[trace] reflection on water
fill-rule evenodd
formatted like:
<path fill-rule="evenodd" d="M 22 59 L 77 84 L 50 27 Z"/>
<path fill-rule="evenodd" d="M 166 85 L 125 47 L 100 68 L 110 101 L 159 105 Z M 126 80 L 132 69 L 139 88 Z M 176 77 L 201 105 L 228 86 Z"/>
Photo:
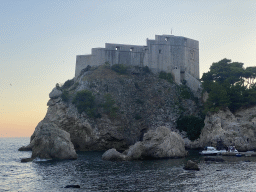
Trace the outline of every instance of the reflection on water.
<path fill-rule="evenodd" d="M 256 157 L 222 157 L 227 161 L 223 162 L 204 162 L 202 157 L 198 155 L 198 151 L 190 151 L 190 156 L 185 158 L 178 159 L 147 160 L 143 161 L 117 162 L 102 161 L 101 156 L 103 152 L 82 152 L 78 153 L 78 159 L 71 161 L 41 161 L 26 163 L 20 163 L 20 158 L 29 157 L 32 152 L 18 152 L 17 148 L 29 142 L 23 139 L 9 139 L 4 140 L 0 139 L 0 150 L 1 154 L 0 161 L 0 191 L 256 191 L 255 177 L 256 161 Z M 200 171 L 186 171 L 182 169 L 188 158 L 199 163 Z M 70 184 L 80 185 L 82 189 L 64 189 L 65 186 Z"/>

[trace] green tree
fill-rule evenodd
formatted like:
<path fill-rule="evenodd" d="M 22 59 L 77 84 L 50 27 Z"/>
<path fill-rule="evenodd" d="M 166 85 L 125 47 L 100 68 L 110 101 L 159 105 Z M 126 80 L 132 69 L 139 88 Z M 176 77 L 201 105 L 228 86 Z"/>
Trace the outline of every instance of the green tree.
<path fill-rule="evenodd" d="M 244 76 L 247 80 L 247 83 L 250 85 L 254 83 L 254 79 L 256 78 L 256 67 L 247 67 L 244 72 Z"/>
<path fill-rule="evenodd" d="M 216 63 L 213 63 L 211 67 L 209 72 L 203 74 L 202 79 L 202 83 L 205 91 L 209 92 L 209 97 L 205 105 L 205 111 L 217 111 L 222 108 L 229 107 L 230 111 L 235 111 L 243 106 L 248 106 L 256 104 L 256 90 L 253 81 L 256 76 L 256 67 L 247 67 L 245 70 L 243 67 L 243 63 L 237 62 L 232 62 L 228 59 L 224 59 Z"/>
<path fill-rule="evenodd" d="M 206 73 L 204 73 L 201 80 L 203 81 L 203 87 L 205 83 L 213 82 L 217 82 L 221 84 L 223 84 L 223 82 L 226 86 L 233 85 L 238 82 L 240 82 L 243 76 L 244 76 L 244 72 L 243 63 L 233 62 L 232 64 L 230 59 L 224 59 L 216 63 L 213 63 L 211 67 L 210 66 L 210 71 Z"/>
<path fill-rule="evenodd" d="M 194 116 L 183 116 L 185 117 L 180 117 L 177 121 L 177 129 L 181 131 L 185 131 L 187 133 L 187 137 L 192 141 L 200 137 L 201 131 L 204 126 L 204 120 L 198 117 Z"/>
<path fill-rule="evenodd" d="M 216 82 L 214 82 L 211 87 L 211 92 L 209 94 L 209 98 L 208 98 L 206 103 L 205 104 L 205 110 L 208 111 L 216 112 L 220 109 L 222 109 L 228 107 L 230 103 L 229 95 L 228 95 L 226 90 L 223 86 Z"/>

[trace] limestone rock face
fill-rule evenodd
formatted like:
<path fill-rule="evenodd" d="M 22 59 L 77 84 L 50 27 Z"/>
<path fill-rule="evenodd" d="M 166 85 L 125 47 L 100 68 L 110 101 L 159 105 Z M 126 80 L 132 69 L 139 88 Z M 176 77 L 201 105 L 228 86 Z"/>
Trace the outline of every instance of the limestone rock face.
<path fill-rule="evenodd" d="M 119 151 L 123 151 L 128 149 L 132 145 L 139 141 L 142 141 L 145 133 L 149 130 L 154 130 L 158 127 L 165 126 L 172 131 L 176 130 L 176 122 L 181 113 L 185 115 L 196 115 L 199 109 L 194 100 L 184 99 L 180 96 L 180 92 L 176 84 L 167 81 L 150 72 L 146 72 L 137 66 L 135 70 L 128 71 L 126 75 L 121 75 L 112 70 L 108 67 L 101 66 L 97 68 L 89 68 L 81 72 L 79 76 L 72 80 L 71 84 L 64 83 L 59 89 L 54 88 L 50 94 L 50 99 L 47 104 L 48 108 L 47 113 L 43 121 L 69 133 L 72 144 L 73 143 L 75 150 L 84 151 L 103 151 L 114 148 Z M 91 116 L 85 112 L 79 113 L 76 106 L 72 102 L 78 92 L 88 90 L 95 98 L 93 107 L 95 110 Z M 165 147 L 163 145 L 168 145 L 169 141 L 165 141 L 160 148 L 156 148 L 153 143 L 151 147 L 148 142 L 146 145 L 152 149 L 152 156 L 162 156 L 174 154 L 179 156 L 179 152 L 170 150 L 166 154 L 162 154 L 157 150 Z M 138 150 L 145 145 L 135 145 L 139 148 L 133 148 L 138 152 L 133 153 L 134 157 L 140 156 L 140 151 L 145 151 L 144 149 Z M 35 132 L 31 137 L 31 143 L 35 137 Z M 63 98 L 61 96 L 62 92 L 64 93 Z"/>
<path fill-rule="evenodd" d="M 59 97 L 55 99 L 51 99 L 47 102 L 47 106 L 53 106 L 57 103 L 61 101 L 61 98 Z"/>
<path fill-rule="evenodd" d="M 124 153 L 127 155 L 126 159 L 128 160 L 132 160 L 141 159 L 144 155 L 145 157 L 145 148 L 142 142 L 138 141 L 140 142 L 137 142 L 133 145 L 129 147 L 129 149 Z"/>
<path fill-rule="evenodd" d="M 58 89 L 56 87 L 54 88 L 53 89 L 49 95 L 49 96 L 51 99 L 55 99 L 61 96 L 62 92 L 62 91 Z"/>
<path fill-rule="evenodd" d="M 227 109 L 224 111 L 220 111 L 216 113 L 212 114 L 208 114 L 205 119 L 205 126 L 202 131 L 199 140 L 192 143 L 186 142 L 187 146 L 194 147 L 204 147 L 206 146 L 223 147 L 225 148 L 231 145 L 234 145 L 238 151 L 243 151 L 252 150 L 256 149 L 256 126 L 254 122 L 254 118 L 256 117 L 256 107 L 251 107 L 253 108 L 245 109 L 241 110 L 233 114 Z"/>
<path fill-rule="evenodd" d="M 163 126 L 162 126 L 153 131 L 151 130 L 144 135 L 143 143 L 144 149 L 144 155 L 148 157 L 157 158 L 184 157 L 186 154 L 185 145 L 183 140 L 181 136 L 174 132 L 170 131 L 171 130 L 167 128 Z"/>
<path fill-rule="evenodd" d="M 156 158 L 154 159 L 163 158 L 173 158 L 182 157 L 186 156 L 185 144 L 181 136 L 167 128 L 163 126 L 161 127 L 160 127 L 155 130 L 151 130 L 144 135 L 144 138 L 142 142 L 138 142 L 133 145 L 129 147 L 129 149 L 122 154 L 118 152 L 116 153 L 115 149 L 112 149 L 106 152 L 110 156 L 108 159 L 104 157 L 107 155 L 104 153 L 102 157 L 105 160 L 109 160 L 116 159 L 116 156 L 121 157 L 119 156 L 123 157 L 118 159 L 127 160 L 141 159 L 150 158 Z M 109 153 L 112 152 L 112 154 Z"/>
<path fill-rule="evenodd" d="M 52 123 L 47 123 L 43 121 L 41 121 L 36 128 L 31 142 L 29 145 L 32 149 L 32 157 L 30 158 L 35 158 L 37 157 L 43 159 L 76 159 L 77 157 L 74 147 L 70 139 L 70 134 L 63 130 L 62 130 Z"/>

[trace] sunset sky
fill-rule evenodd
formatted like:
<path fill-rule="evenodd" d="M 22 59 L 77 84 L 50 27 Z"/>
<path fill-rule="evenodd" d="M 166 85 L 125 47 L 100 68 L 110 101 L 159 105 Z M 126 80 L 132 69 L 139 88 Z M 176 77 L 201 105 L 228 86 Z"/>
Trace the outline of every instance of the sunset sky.
<path fill-rule="evenodd" d="M 161 0 L 109 0 L 105 1 L 101 0 L 66 0 L 46 0 L 42 1 L 28 0 L 1 0 L 0 13 L 0 137 L 30 137 L 36 126 L 45 116 L 50 93 L 57 83 L 63 83 L 67 80 L 74 78 L 76 55 L 91 54 L 91 48 L 104 47 L 106 43 L 116 43 L 142 45 L 146 45 L 146 38 L 154 39 L 155 35 L 170 34 L 187 37 L 199 41 L 200 53 L 200 74 L 208 71 L 211 64 L 225 58 L 244 63 L 245 67 L 256 65 L 256 1 L 250 0 Z"/>

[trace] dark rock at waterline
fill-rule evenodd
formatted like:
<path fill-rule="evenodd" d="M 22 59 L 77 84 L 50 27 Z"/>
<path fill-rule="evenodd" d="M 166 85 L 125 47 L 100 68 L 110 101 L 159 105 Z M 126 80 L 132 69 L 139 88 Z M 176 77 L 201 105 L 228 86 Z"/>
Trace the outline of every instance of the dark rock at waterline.
<path fill-rule="evenodd" d="M 104 160 L 113 161 L 122 161 L 126 160 L 126 156 L 121 153 L 117 151 L 115 151 L 117 150 L 113 148 L 108 150 L 102 155 L 102 159 Z"/>
<path fill-rule="evenodd" d="M 150 130 L 146 133 L 144 135 L 143 141 L 136 142 L 135 144 L 129 147 L 130 148 L 123 153 L 120 153 L 113 148 L 108 150 L 102 155 L 102 159 L 105 160 L 117 161 L 118 160 L 132 160 L 152 158 L 156 159 L 165 158 L 175 158 L 182 157 L 186 156 L 187 153 L 185 149 L 185 145 L 183 140 L 181 136 L 167 128 L 167 127 L 163 126 L 159 127 L 155 130 Z"/>
<path fill-rule="evenodd" d="M 184 166 L 184 169 L 187 170 L 194 170 L 199 171 L 200 170 L 197 163 L 193 162 L 192 160 L 188 160 L 187 164 Z"/>
<path fill-rule="evenodd" d="M 29 162 L 33 161 L 34 158 L 23 158 L 22 157 L 21 162 L 26 163 L 24 162 Z"/>
<path fill-rule="evenodd" d="M 80 186 L 78 185 L 68 185 L 63 188 L 80 188 Z"/>
<path fill-rule="evenodd" d="M 206 157 L 205 156 L 204 161 L 209 161 L 220 162 L 224 162 L 225 160 L 223 158 L 219 157 Z"/>
<path fill-rule="evenodd" d="M 32 151 L 32 147 L 29 145 L 27 146 L 23 146 L 18 149 L 18 151 Z"/>

